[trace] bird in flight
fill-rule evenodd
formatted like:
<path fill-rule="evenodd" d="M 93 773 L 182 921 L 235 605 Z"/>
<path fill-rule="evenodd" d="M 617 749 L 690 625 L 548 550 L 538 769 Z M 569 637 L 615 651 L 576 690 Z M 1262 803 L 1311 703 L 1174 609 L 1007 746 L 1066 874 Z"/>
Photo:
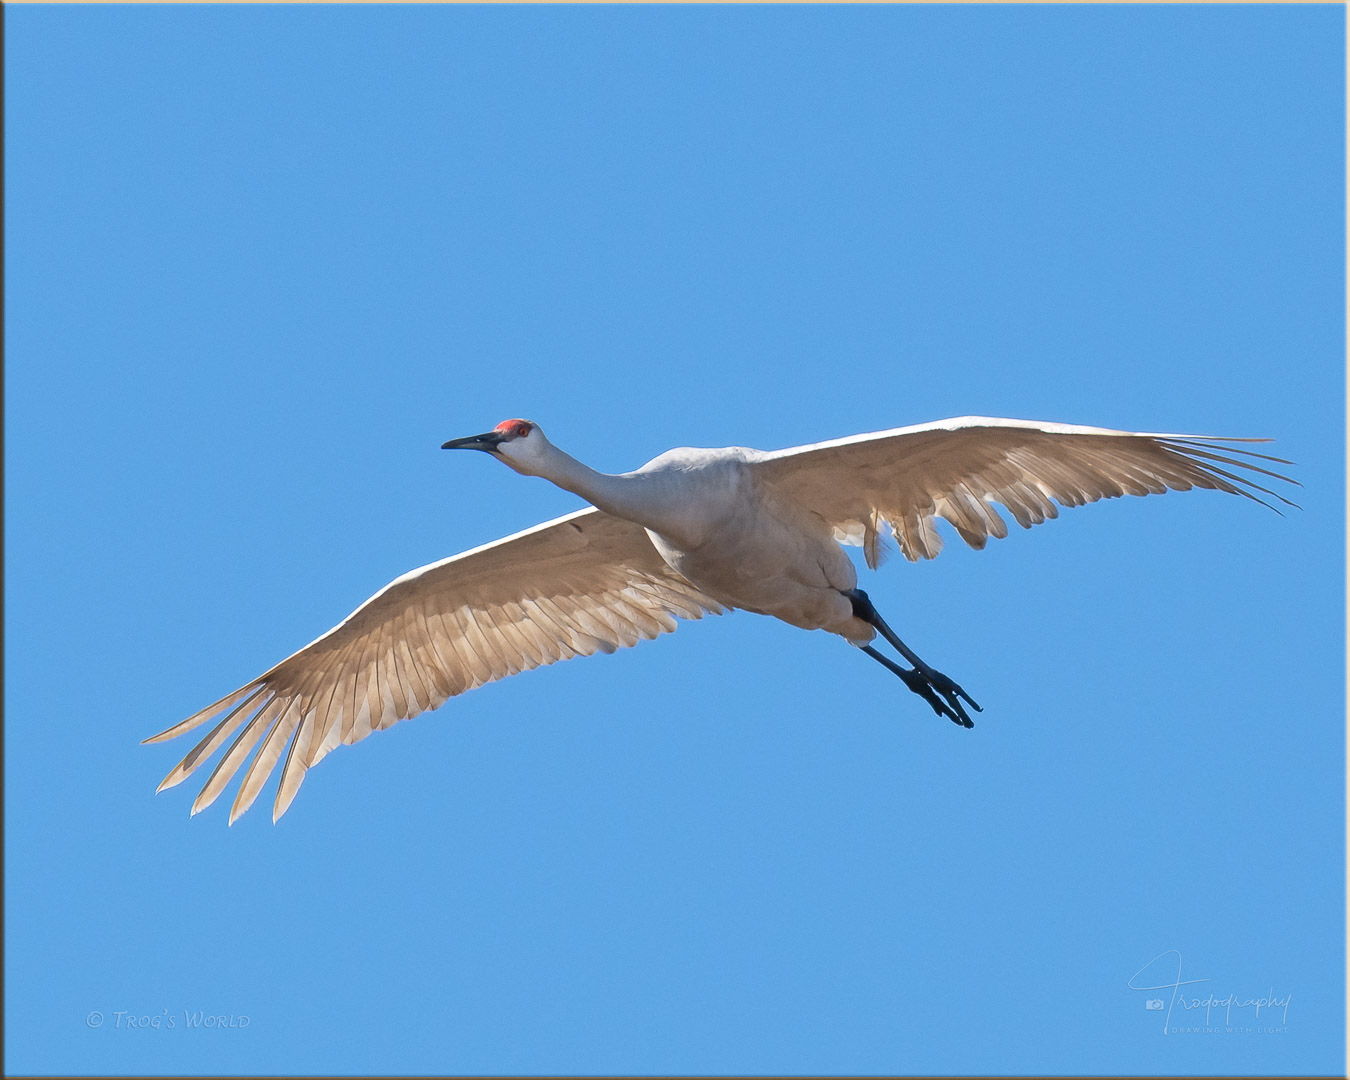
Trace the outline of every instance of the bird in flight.
<path fill-rule="evenodd" d="M 980 707 L 960 685 L 919 658 L 876 611 L 841 544 L 861 545 L 869 568 L 880 565 L 887 532 L 910 561 L 935 558 L 944 543 L 934 524 L 942 517 L 972 549 L 1008 534 L 997 502 L 1025 529 L 1058 516 L 1057 504 L 1072 507 L 1105 498 L 1204 488 L 1242 495 L 1275 509 L 1262 495 L 1296 506 L 1252 477 L 1298 483 L 1258 463 L 1292 464 L 1235 445 L 1269 440 L 1154 434 L 986 417 L 963 417 L 769 452 L 740 447 L 669 450 L 631 473 L 600 474 L 554 446 L 531 420 L 509 419 L 484 434 L 447 441 L 442 449 L 477 449 L 526 476 L 540 476 L 588 501 L 585 508 L 396 578 L 321 637 L 215 703 L 144 742 L 169 740 L 216 719 L 215 726 L 165 778 L 158 791 L 181 783 L 233 737 L 192 807 L 194 815 L 215 801 L 261 740 L 231 808 L 230 823 L 249 808 L 286 750 L 272 820 L 287 811 L 308 769 L 341 743 L 350 744 L 485 683 L 559 660 L 615 650 L 675 629 L 677 621 L 738 608 L 839 635 L 890 670 L 938 714 L 968 729 Z M 873 647 L 877 635 L 897 651 L 903 664 Z"/>

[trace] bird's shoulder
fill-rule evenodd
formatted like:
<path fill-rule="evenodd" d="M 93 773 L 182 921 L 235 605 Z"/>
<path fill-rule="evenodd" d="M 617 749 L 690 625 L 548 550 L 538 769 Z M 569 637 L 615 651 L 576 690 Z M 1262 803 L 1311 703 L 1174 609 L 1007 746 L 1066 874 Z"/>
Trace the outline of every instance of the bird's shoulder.
<path fill-rule="evenodd" d="M 733 446 L 716 448 L 678 447 L 666 451 L 653 458 L 637 470 L 638 474 L 652 474 L 668 472 L 687 472 L 707 470 L 715 471 L 740 472 L 747 466 L 763 458 L 764 452 L 746 447 Z"/>

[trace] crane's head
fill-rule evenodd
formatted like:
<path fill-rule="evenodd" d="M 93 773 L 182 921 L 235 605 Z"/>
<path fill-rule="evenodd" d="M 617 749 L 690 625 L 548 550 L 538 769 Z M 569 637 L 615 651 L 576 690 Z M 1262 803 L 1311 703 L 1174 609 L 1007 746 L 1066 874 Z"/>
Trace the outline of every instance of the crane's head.
<path fill-rule="evenodd" d="M 531 421 L 520 419 L 509 419 L 497 425 L 492 431 L 479 435 L 447 441 L 442 445 L 442 449 L 472 449 L 484 451 L 499 459 L 516 471 L 528 475 L 537 475 L 537 465 L 546 455 L 551 446 L 537 425 Z"/>

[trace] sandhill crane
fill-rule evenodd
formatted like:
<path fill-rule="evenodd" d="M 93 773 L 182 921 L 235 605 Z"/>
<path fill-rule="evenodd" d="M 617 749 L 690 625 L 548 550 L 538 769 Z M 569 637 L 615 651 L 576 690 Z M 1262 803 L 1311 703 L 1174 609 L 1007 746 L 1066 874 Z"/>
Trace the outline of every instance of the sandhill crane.
<path fill-rule="evenodd" d="M 977 704 L 958 684 L 920 659 L 885 622 L 857 583 L 855 568 L 840 544 L 861 545 L 869 568 L 878 567 L 887 530 L 910 561 L 935 558 L 943 544 L 934 522 L 940 516 L 975 550 L 1008 533 L 995 501 L 1026 528 L 1057 516 L 1059 509 L 1107 498 L 1201 487 L 1239 494 L 1276 509 L 1253 491 L 1296 505 L 1250 478 L 1253 473 L 1297 483 L 1255 462 L 1291 463 L 1231 445 L 1265 440 L 1153 434 L 985 417 L 963 417 L 770 452 L 741 448 L 671 450 L 629 474 L 600 474 L 555 447 L 531 420 L 509 419 L 485 434 L 447 441 L 442 448 L 482 450 L 523 475 L 542 477 L 590 502 L 586 508 L 405 574 L 384 587 L 334 628 L 250 682 L 146 742 L 168 740 L 225 715 L 164 779 L 159 791 L 182 782 L 238 731 L 191 808 L 194 815 L 213 803 L 261 739 L 230 812 L 230 824 L 252 804 L 290 739 L 272 814 L 274 822 L 288 809 L 308 769 L 341 743 L 350 744 L 488 682 L 554 661 L 616 649 L 675 629 L 677 621 L 738 608 L 839 635 L 888 668 L 939 714 L 968 729 Z M 905 667 L 872 647 L 878 632 L 911 666 Z"/>

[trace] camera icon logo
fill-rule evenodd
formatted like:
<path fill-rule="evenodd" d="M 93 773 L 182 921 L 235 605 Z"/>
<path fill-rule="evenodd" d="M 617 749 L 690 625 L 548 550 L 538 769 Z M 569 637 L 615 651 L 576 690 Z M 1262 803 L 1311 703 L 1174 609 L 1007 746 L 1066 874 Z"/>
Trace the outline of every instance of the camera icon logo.
<path fill-rule="evenodd" d="M 1164 1007 L 1164 1003 L 1162 999 L 1158 999 L 1147 999 L 1145 1003 L 1146 1010 L 1151 1011 L 1161 1011 Z"/>

